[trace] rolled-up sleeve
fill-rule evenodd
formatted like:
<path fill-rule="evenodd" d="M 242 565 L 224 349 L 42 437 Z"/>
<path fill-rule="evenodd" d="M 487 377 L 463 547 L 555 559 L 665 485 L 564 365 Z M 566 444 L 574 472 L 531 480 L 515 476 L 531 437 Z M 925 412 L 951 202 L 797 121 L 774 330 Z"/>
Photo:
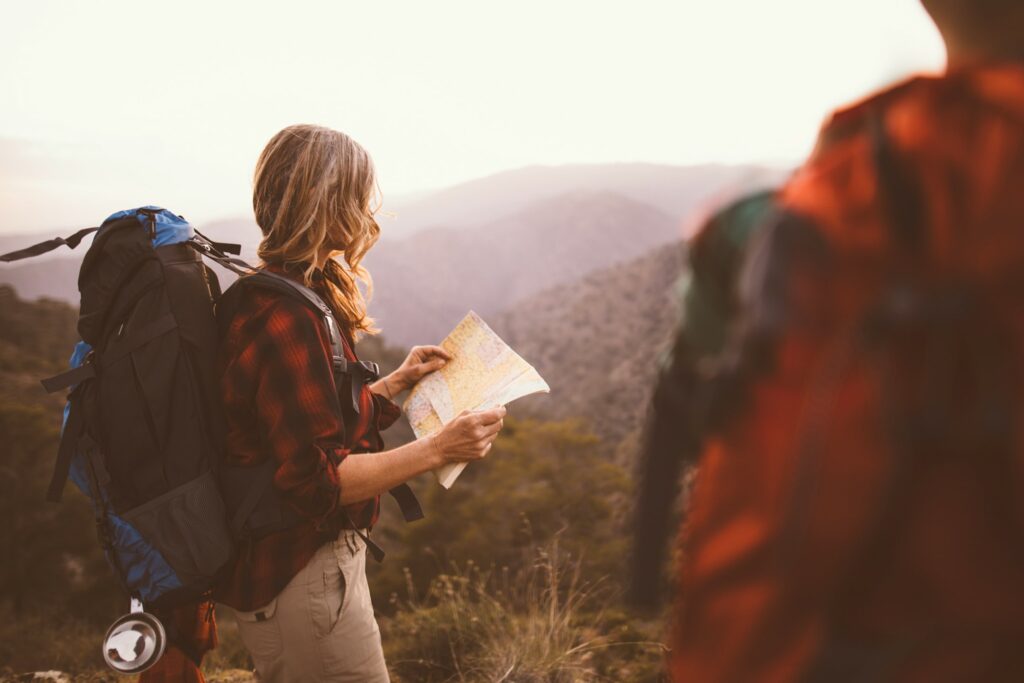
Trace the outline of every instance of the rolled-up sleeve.
<path fill-rule="evenodd" d="M 301 514 L 314 520 L 318 527 L 324 527 L 338 512 L 340 487 L 337 466 L 349 452 L 345 447 L 345 425 L 332 373 L 327 334 L 317 316 L 300 302 L 282 298 L 271 307 L 256 341 L 257 352 L 254 402 L 260 434 L 279 463 L 273 482 L 283 498 Z"/>
<path fill-rule="evenodd" d="M 376 426 L 378 431 L 382 431 L 388 428 L 396 422 L 402 414 L 402 409 L 398 404 L 384 396 L 374 393 L 373 398 L 376 404 Z"/>

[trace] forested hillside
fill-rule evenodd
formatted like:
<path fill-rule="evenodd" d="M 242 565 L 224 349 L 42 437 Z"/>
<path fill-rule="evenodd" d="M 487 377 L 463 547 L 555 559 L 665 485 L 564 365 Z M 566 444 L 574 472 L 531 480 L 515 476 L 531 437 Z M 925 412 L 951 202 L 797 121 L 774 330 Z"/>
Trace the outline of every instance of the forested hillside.
<path fill-rule="evenodd" d="M 66 367 L 72 346 L 77 339 L 77 310 L 64 302 L 49 300 L 26 302 L 19 298 L 13 287 L 0 284 L 0 398 L 20 402 L 38 402 L 45 396 L 38 380 L 55 373 Z M 55 405 L 60 403 L 62 397 L 55 397 Z"/>
<path fill-rule="evenodd" d="M 683 270 L 684 248 L 682 243 L 667 244 L 633 261 L 595 272 L 570 285 L 554 287 L 527 299 L 493 320 L 493 327 L 542 373 L 552 388 L 551 394 L 528 398 L 512 408 L 554 419 L 579 418 L 614 452 L 617 463 L 631 467 L 657 369 L 659 355 L 669 342 L 680 308 L 678 287 Z"/>

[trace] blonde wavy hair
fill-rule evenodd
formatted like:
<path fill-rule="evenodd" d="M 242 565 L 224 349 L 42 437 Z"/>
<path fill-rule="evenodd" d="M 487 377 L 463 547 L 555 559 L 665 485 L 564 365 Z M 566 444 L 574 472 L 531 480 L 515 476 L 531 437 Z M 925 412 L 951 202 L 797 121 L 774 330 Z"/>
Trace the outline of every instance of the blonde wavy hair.
<path fill-rule="evenodd" d="M 354 338 L 361 333 L 374 334 L 378 331 L 367 313 L 366 302 L 372 296 L 373 284 L 370 274 L 361 264 L 362 259 L 379 238 L 380 230 L 373 216 L 380 204 L 373 163 L 366 150 L 344 133 L 324 127 L 311 125 L 295 125 L 283 129 L 270 140 L 259 157 L 254 176 L 253 203 L 256 221 L 264 235 L 257 252 L 263 263 L 302 269 L 304 283 L 320 292 L 335 311 L 345 318 L 338 323 L 347 326 Z M 314 275 L 322 267 L 324 278 L 323 287 L 314 287 Z M 360 288 L 360 283 L 366 288 L 365 298 Z M 344 265 L 334 257 L 342 257 Z"/>

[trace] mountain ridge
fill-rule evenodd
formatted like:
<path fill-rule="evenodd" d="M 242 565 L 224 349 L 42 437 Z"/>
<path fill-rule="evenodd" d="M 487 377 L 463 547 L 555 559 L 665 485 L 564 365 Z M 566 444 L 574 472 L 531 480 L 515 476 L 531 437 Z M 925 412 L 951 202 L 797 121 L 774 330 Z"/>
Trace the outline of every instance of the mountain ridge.
<path fill-rule="evenodd" d="M 753 188 L 776 184 L 787 171 L 767 166 L 748 164 L 708 164 L 685 166 L 639 162 L 622 162 L 605 164 L 534 165 L 511 169 L 443 188 L 422 197 L 389 206 L 385 197 L 385 210 L 397 214 L 385 239 L 406 237 L 424 229 L 475 224 L 484 213 L 492 220 L 517 212 L 528 204 L 579 189 L 611 190 L 640 202 L 649 204 L 679 219 L 683 218 L 693 210 L 698 202 L 722 192 L 741 193 Z"/>

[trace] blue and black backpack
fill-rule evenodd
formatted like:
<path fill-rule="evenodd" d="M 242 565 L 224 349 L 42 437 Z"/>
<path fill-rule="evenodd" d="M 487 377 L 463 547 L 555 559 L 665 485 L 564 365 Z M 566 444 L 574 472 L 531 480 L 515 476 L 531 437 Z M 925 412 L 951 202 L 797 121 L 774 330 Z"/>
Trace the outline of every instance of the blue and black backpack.
<path fill-rule="evenodd" d="M 231 557 L 233 543 L 215 471 L 224 442 L 214 370 L 218 339 L 213 303 L 220 293 L 217 278 L 190 243 L 198 237 L 185 219 L 154 206 L 111 214 L 101 225 L 0 257 L 8 262 L 44 253 L 64 244 L 74 248 L 87 234 L 96 233 L 79 271 L 80 309 L 78 328 L 81 339 L 74 348 L 69 372 L 42 381 L 49 393 L 69 388 L 59 451 L 47 498 L 58 502 L 68 477 L 92 500 L 100 542 L 127 592 L 152 609 L 197 599 L 211 589 L 218 572 Z"/>
<path fill-rule="evenodd" d="M 258 270 L 227 254 L 238 254 L 239 246 L 214 242 L 197 232 L 184 218 L 159 207 L 149 206 L 112 214 L 101 225 L 1 256 L 0 261 L 14 261 L 42 254 L 63 245 L 75 248 L 87 234 L 96 233 L 79 270 L 80 310 L 78 329 L 81 339 L 74 348 L 69 372 L 42 381 L 47 392 L 70 389 L 57 459 L 47 498 L 57 502 L 69 477 L 92 501 L 100 541 L 127 593 L 153 611 L 207 597 L 239 543 L 296 524 L 296 513 L 280 501 L 271 484 L 275 463 L 249 468 L 223 466 L 224 433 L 215 363 L 220 334 L 215 308 L 222 296 L 217 276 L 204 260 L 204 255 L 241 276 L 222 301 L 236 300 L 244 285 L 266 286 L 303 301 L 318 313 L 332 338 L 336 384 L 355 396 L 354 385 L 376 380 L 377 364 L 346 362 L 337 325 L 328 306 L 310 289 L 264 270 Z M 393 490 L 407 520 L 423 516 L 410 490 L 404 485 Z M 384 553 L 367 538 L 372 553 L 380 559 Z"/>

